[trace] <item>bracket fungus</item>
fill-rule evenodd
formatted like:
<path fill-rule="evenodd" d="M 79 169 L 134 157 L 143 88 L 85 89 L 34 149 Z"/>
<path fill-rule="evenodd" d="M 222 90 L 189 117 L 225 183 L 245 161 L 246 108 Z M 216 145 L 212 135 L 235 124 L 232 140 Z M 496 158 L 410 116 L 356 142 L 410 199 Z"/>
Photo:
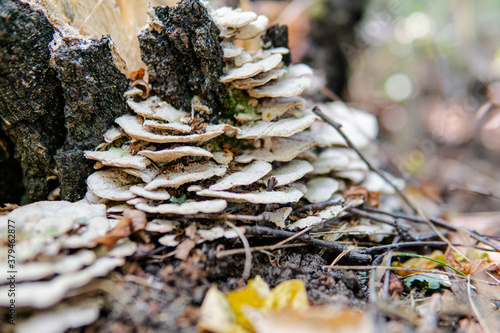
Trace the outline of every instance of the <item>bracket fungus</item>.
<path fill-rule="evenodd" d="M 182 245 L 182 228 L 195 222 L 200 228 L 195 236 L 189 237 L 188 252 L 199 242 L 225 237 L 234 238 L 240 234 L 221 223 L 228 214 L 251 216 L 274 224 L 278 228 L 300 229 L 319 224 L 342 213 L 342 192 L 346 184 L 363 185 L 370 191 L 391 192 L 346 145 L 342 137 L 310 111 L 314 102 L 302 93 L 312 85 L 313 70 L 305 65 L 289 65 L 285 55 L 290 55 L 286 45 L 272 46 L 261 41 L 260 50 L 250 50 L 235 44 L 240 40 L 265 38 L 269 19 L 265 16 L 226 7 L 211 9 L 198 0 L 183 0 L 175 7 L 155 7 L 150 9 L 150 19 L 139 38 L 143 61 L 147 64 L 152 88 L 148 96 L 125 92 L 128 106 L 116 120 L 103 137 L 103 143 L 94 151 L 87 149 L 84 156 L 97 162 L 99 169 L 87 178 L 87 196 L 78 203 L 39 203 L 17 209 L 0 219 L 15 218 L 19 225 L 20 240 L 29 250 L 20 260 L 20 265 L 27 265 L 43 252 L 46 263 L 40 271 L 43 282 L 26 281 L 26 290 L 38 297 L 20 296 L 19 306 L 48 307 L 66 296 L 69 290 L 81 287 L 95 277 L 104 275 L 124 262 L 122 258 L 135 252 L 135 247 L 126 247 L 129 231 L 112 236 L 117 245 L 125 244 L 122 251 L 99 253 L 93 249 L 117 221 L 111 218 L 126 219 L 128 210 L 142 211 L 147 220 L 140 232 L 163 234 L 156 242 L 173 247 Z M 375 116 L 359 110 L 354 110 L 336 102 L 319 105 L 323 110 L 342 124 L 344 130 L 358 148 L 368 151 L 378 132 Z M 91 258 L 77 253 L 79 265 L 70 273 L 64 274 L 59 269 L 64 249 L 83 247 L 82 240 L 87 241 L 87 249 L 96 255 Z M 339 204 L 314 210 L 310 215 L 295 213 L 294 209 L 303 205 L 327 202 L 333 198 L 340 199 Z M 42 219 L 48 214 L 58 222 L 57 232 L 46 230 L 53 226 Z M 0 305 L 7 305 L 5 286 L 0 284 Z M 35 237 L 28 237 L 28 231 L 36 233 Z"/>
<path fill-rule="evenodd" d="M 106 217 L 106 206 L 101 204 L 90 204 L 83 202 L 72 203 L 65 201 L 42 201 L 17 208 L 8 214 L 0 216 L 0 241 L 5 252 L 7 252 L 7 221 L 16 221 L 16 267 L 19 272 L 17 276 L 18 290 L 16 297 L 16 303 L 18 307 L 27 307 L 44 308 L 52 305 L 63 299 L 70 290 L 80 288 L 96 277 L 104 276 L 116 267 L 124 263 L 123 257 L 132 255 L 135 251 L 136 244 L 125 240 L 116 245 L 115 249 L 127 243 L 125 251 L 112 251 L 105 253 L 98 250 L 96 241 L 107 233 L 111 228 L 112 221 Z M 8 306 L 10 302 L 8 296 L 8 281 L 5 277 L 0 284 L 0 306 Z M 72 255 L 70 249 L 80 249 Z M 1 271 L 7 273 L 7 269 Z"/>
<path fill-rule="evenodd" d="M 196 0 L 183 0 L 174 8 L 153 8 L 150 12 L 151 18 L 140 38 L 143 57 L 152 76 L 153 88 L 148 98 L 126 95 L 133 113 L 119 117 L 116 122 L 124 132 L 121 136 L 122 148 L 131 154 L 149 160 L 145 168 L 136 170 L 129 165 L 112 164 L 136 179 L 123 180 L 123 173 L 116 173 L 115 188 L 124 192 L 114 197 L 88 183 L 93 194 L 116 203 L 123 199 L 125 205 L 146 212 L 151 219 L 157 219 L 164 215 L 176 215 L 178 219 L 197 220 L 200 213 L 208 214 L 249 210 L 241 202 L 253 205 L 256 213 L 260 207 L 267 207 L 266 216 L 283 228 L 293 223 L 296 229 L 324 220 L 322 212 L 310 217 L 315 221 L 297 223 L 303 216 L 290 217 L 291 209 L 302 203 L 316 203 L 339 197 L 346 184 L 364 184 L 376 190 L 382 189 L 380 182 L 354 152 L 345 147 L 342 137 L 311 112 L 312 100 L 300 96 L 312 83 L 313 70 L 305 64 L 290 64 L 282 59 L 290 54 L 287 45 L 261 42 L 261 49 L 249 49 L 237 41 L 249 39 L 287 40 L 286 36 L 278 38 L 278 30 L 285 34 L 287 29 L 267 28 L 268 20 L 265 16 L 228 7 L 213 9 Z M 200 88 L 193 86 L 187 88 L 179 80 L 178 72 L 168 75 L 164 70 L 173 64 L 161 65 L 156 60 L 169 44 L 175 57 L 183 48 L 173 34 L 173 17 L 179 18 L 177 31 L 186 31 L 185 38 L 201 45 L 193 56 L 198 57 L 205 52 L 212 52 L 209 58 L 214 66 L 211 73 L 217 73 L 217 84 Z M 368 149 L 378 133 L 375 117 L 362 111 L 348 108 L 337 102 L 319 105 L 325 112 L 341 122 L 347 134 L 360 149 Z M 185 24 L 195 16 L 211 21 L 207 26 L 210 31 L 204 40 Z M 172 93 L 164 82 L 181 85 L 177 89 L 188 89 L 189 93 L 172 98 Z M 194 75 L 207 75 L 208 59 Z M 155 49 L 154 43 L 165 43 L 156 55 L 151 54 Z M 211 103 L 217 99 L 230 101 L 231 106 Z M 210 39 L 214 30 L 215 25 L 219 39 Z M 188 96 L 186 102 L 179 101 L 180 96 Z M 214 75 L 204 77 L 213 83 Z M 206 201 L 207 196 L 218 199 Z M 189 10 L 188 2 L 194 6 Z M 89 157 L 97 156 L 88 152 Z"/>

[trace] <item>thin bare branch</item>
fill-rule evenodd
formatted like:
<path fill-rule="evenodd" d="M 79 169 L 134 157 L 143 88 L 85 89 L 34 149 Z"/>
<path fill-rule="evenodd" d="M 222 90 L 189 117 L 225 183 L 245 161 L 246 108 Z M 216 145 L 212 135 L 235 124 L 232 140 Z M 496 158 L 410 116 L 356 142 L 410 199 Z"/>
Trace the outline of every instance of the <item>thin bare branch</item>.
<path fill-rule="evenodd" d="M 500 245 L 496 244 L 488 239 L 487 240 L 487 235 L 482 235 L 472 230 L 462 227 L 454 225 L 444 220 L 437 218 L 430 218 L 429 220 L 436 225 L 450 230 L 457 231 L 461 231 L 467 233 L 471 237 L 489 246 L 500 253 Z M 374 208 L 364 207 L 363 210 L 374 212 L 394 217 L 395 218 L 399 218 L 418 223 L 428 223 L 427 219 L 423 217 L 417 216 L 408 215 L 403 213 L 396 213 L 388 212 Z"/>
<path fill-rule="evenodd" d="M 378 168 L 374 167 L 352 142 L 342 129 L 342 125 L 334 121 L 329 117 L 317 106 L 313 107 L 313 112 L 317 115 L 324 121 L 333 127 L 344 139 L 348 147 L 353 150 L 368 167 L 369 169 L 377 174 L 392 187 L 400 197 L 415 214 L 419 213 L 416 208 L 395 184 L 382 173 Z"/>
<path fill-rule="evenodd" d="M 242 277 L 245 282 L 250 277 L 252 262 L 252 254 L 248 240 L 241 230 L 241 229 L 237 227 L 232 223 L 228 221 L 224 222 L 235 231 L 241 240 L 245 250 L 245 260 L 244 269 Z"/>
<path fill-rule="evenodd" d="M 296 233 L 288 231 L 280 230 L 275 229 L 261 226 L 245 226 L 246 235 L 253 236 L 271 236 L 279 238 L 288 238 L 295 235 Z M 349 248 L 338 243 L 321 240 L 313 238 L 308 235 L 301 235 L 295 238 L 306 243 L 330 250 L 331 251 L 339 254 L 343 252 Z M 371 255 L 364 254 L 361 250 L 348 253 L 346 256 L 347 259 L 362 263 L 366 263 L 371 262 L 372 258 Z"/>
<path fill-rule="evenodd" d="M 452 272 L 448 272 L 440 270 L 436 270 L 419 268 L 396 267 L 380 266 L 366 265 L 368 266 L 352 265 L 337 265 L 333 266 L 325 265 L 321 267 L 324 269 L 331 269 L 354 270 L 365 270 L 380 269 L 396 271 L 403 271 L 421 273 L 429 273 L 438 274 L 456 277 L 467 278 Z"/>
<path fill-rule="evenodd" d="M 250 248 L 252 252 L 261 251 L 266 251 L 271 250 L 269 251 L 285 248 L 290 248 L 307 246 L 310 244 L 302 242 L 304 243 L 302 243 L 284 244 L 284 245 L 277 247 L 276 244 L 263 246 L 258 246 L 252 247 Z M 236 248 L 238 249 L 233 249 L 221 251 L 216 254 L 217 259 L 218 258 L 222 258 L 228 256 L 240 254 L 245 253 L 246 249 L 242 248 Z"/>

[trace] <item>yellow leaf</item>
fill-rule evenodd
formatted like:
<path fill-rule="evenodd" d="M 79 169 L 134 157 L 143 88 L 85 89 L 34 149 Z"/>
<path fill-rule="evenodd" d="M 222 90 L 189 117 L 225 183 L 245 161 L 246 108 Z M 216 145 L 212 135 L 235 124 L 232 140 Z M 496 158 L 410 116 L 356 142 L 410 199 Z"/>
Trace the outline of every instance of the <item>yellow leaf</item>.
<path fill-rule="evenodd" d="M 246 333 L 248 332 L 236 324 L 236 318 L 226 297 L 222 292 L 218 290 L 217 286 L 213 285 L 209 290 L 206 295 L 200 310 L 200 318 L 198 324 L 198 329 L 201 331 L 208 331 L 216 333 Z"/>
<path fill-rule="evenodd" d="M 392 266 L 410 268 L 414 268 L 426 270 L 436 268 L 439 264 L 424 258 L 412 258 L 402 263 L 398 262 L 394 262 Z M 442 262 L 446 262 L 443 252 L 439 250 L 434 250 L 431 254 L 425 256 Z M 417 272 L 401 271 L 396 271 L 396 273 L 404 277 L 415 273 Z"/>
<path fill-rule="evenodd" d="M 309 308 L 309 304 L 307 298 L 307 294 L 304 282 L 300 280 L 290 280 L 283 282 L 274 288 L 269 296 L 265 301 L 264 310 L 272 311 L 276 312 L 285 309 L 301 310 Z"/>
<path fill-rule="evenodd" d="M 239 290 L 233 291 L 225 295 L 214 286 L 208 291 L 201 307 L 201 314 L 198 328 L 202 331 L 208 331 L 218 333 L 253 333 L 255 331 L 253 326 L 245 314 L 253 313 L 252 308 L 262 313 L 278 313 L 284 310 L 290 310 L 301 311 L 309 308 L 306 290 L 304 283 L 299 280 L 291 280 L 283 282 L 271 291 L 266 282 L 259 275 L 254 279 L 249 281 L 247 286 Z"/>
<path fill-rule="evenodd" d="M 270 293 L 269 285 L 259 276 L 254 279 L 249 281 L 248 285 L 245 288 L 228 293 L 227 299 L 236 318 L 236 323 L 253 333 L 253 327 L 244 315 L 242 309 L 243 306 L 250 306 L 256 308 L 261 308 L 264 304 L 265 299 Z"/>

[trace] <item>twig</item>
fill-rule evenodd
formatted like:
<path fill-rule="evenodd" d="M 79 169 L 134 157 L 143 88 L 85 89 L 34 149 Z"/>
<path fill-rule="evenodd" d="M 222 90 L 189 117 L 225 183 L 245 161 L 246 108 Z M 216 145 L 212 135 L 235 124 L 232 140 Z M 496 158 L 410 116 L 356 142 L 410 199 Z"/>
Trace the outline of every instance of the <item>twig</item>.
<path fill-rule="evenodd" d="M 385 299 L 389 298 L 389 294 L 390 276 L 390 270 L 386 270 L 384 273 L 384 281 L 382 289 L 382 295 Z M 392 261 L 393 255 L 392 250 L 390 250 L 387 255 L 387 259 L 385 267 L 391 267 L 392 265 Z"/>
<path fill-rule="evenodd" d="M 316 203 L 312 204 L 304 205 L 295 209 L 294 209 L 292 214 L 296 214 L 307 211 L 312 210 L 320 210 L 330 206 L 339 205 L 341 204 L 341 201 L 327 201 L 325 202 Z"/>
<path fill-rule="evenodd" d="M 306 246 L 310 245 L 307 243 L 295 243 L 291 244 L 286 244 L 276 248 L 276 244 L 263 246 L 258 246 L 252 247 L 250 248 L 252 252 L 260 251 L 273 250 L 284 248 L 289 248 Z M 236 248 L 238 249 L 233 249 L 221 251 L 216 254 L 217 259 L 218 258 L 222 258 L 227 256 L 245 253 L 246 249 L 242 248 Z"/>
<path fill-rule="evenodd" d="M 375 304 L 377 301 L 378 297 L 375 280 L 376 270 L 380 268 L 382 268 L 378 266 L 372 266 L 372 269 L 370 270 L 369 283 L 368 281 L 369 291 L 369 300 L 371 304 Z"/>
<path fill-rule="evenodd" d="M 281 230 L 260 226 L 245 226 L 245 233 L 250 236 L 271 236 L 279 238 L 288 238 L 295 235 L 297 233 Z M 308 235 L 299 235 L 296 239 L 318 247 L 325 248 L 339 254 L 343 252 L 348 249 L 348 247 L 332 242 L 317 239 L 313 238 Z M 359 250 L 351 252 L 346 256 L 347 259 L 355 261 L 362 263 L 366 263 L 371 262 L 372 258 L 370 255 L 363 253 L 364 248 Z"/>
<path fill-rule="evenodd" d="M 414 242 L 407 242 L 391 244 L 379 246 L 375 246 L 370 248 L 364 248 L 363 252 L 371 254 L 392 249 L 398 249 L 406 247 L 432 246 L 437 247 L 445 247 L 449 245 L 447 242 L 435 241 L 418 241 Z M 485 251 L 492 251 L 489 249 L 474 246 L 474 248 L 479 249 Z M 452 246 L 466 246 L 466 245 L 458 243 L 453 243 Z"/>
<path fill-rule="evenodd" d="M 473 194 L 476 194 L 491 198 L 496 200 L 500 200 L 500 197 L 499 197 L 492 191 L 488 189 L 485 189 L 479 186 L 469 185 L 465 186 L 458 184 L 452 184 L 448 186 L 447 191 L 449 192 L 460 191 L 469 192 Z"/>
<path fill-rule="evenodd" d="M 395 266 L 386 267 L 388 266 L 372 266 L 374 265 L 368 266 L 346 265 L 342 265 L 332 266 L 326 265 L 321 267 L 324 269 L 332 269 L 355 270 L 365 270 L 380 269 L 398 271 L 419 272 L 439 274 L 443 275 L 466 278 L 463 276 L 457 275 L 456 273 L 438 270 L 425 269 L 421 268 L 393 267 Z"/>
<path fill-rule="evenodd" d="M 347 146 L 354 151 L 363 161 L 367 165 L 369 169 L 377 174 L 392 187 L 401 198 L 416 215 L 418 211 L 416 208 L 402 192 L 398 187 L 379 170 L 370 163 L 366 158 L 356 147 L 347 136 L 342 129 L 342 125 L 334 121 L 330 118 L 317 106 L 315 106 L 312 111 L 317 115 L 324 121 L 336 129 L 337 132 L 343 137 L 346 142 Z"/>
<path fill-rule="evenodd" d="M 291 236 L 276 244 L 275 243 L 275 247 L 278 247 L 284 245 L 289 242 L 305 234 L 313 228 L 316 226 L 310 226 L 296 233 L 295 233 Z"/>
<path fill-rule="evenodd" d="M 357 250 L 358 248 L 355 247 L 351 249 L 348 249 L 339 254 L 332 262 L 330 265 L 330 266 L 334 266 L 337 262 L 347 254 L 350 252 Z"/>
<path fill-rule="evenodd" d="M 472 287 L 471 282 L 471 276 L 467 274 L 467 293 L 469 302 L 475 316 L 480 325 L 484 332 L 489 333 L 493 332 L 490 328 L 484 317 L 481 313 L 478 307 L 474 301 L 472 295 L 472 290 L 471 292 Z"/>
<path fill-rule="evenodd" d="M 252 254 L 248 240 L 241 230 L 241 229 L 237 227 L 232 223 L 228 221 L 224 222 L 233 229 L 237 234 L 241 240 L 243 244 L 245 251 L 245 260 L 244 269 L 242 277 L 242 279 L 246 281 L 250 277 L 252 262 Z"/>
<path fill-rule="evenodd" d="M 194 218 L 215 219 L 221 219 L 238 220 L 242 221 L 261 222 L 267 222 L 270 220 L 264 215 L 256 216 L 252 215 L 232 214 L 193 214 L 195 215 L 190 215 L 189 218 Z"/>
<path fill-rule="evenodd" d="M 405 228 L 395 222 L 365 211 L 357 208 L 355 207 L 349 207 L 345 209 L 356 215 L 365 218 L 381 223 L 390 225 L 398 229 L 402 229 L 407 232 L 409 231 L 409 228 Z"/>
<path fill-rule="evenodd" d="M 489 246 L 498 252 L 500 252 L 500 246 L 490 241 L 478 233 L 472 230 L 462 227 L 454 225 L 444 220 L 437 218 L 430 218 L 429 220 L 436 225 L 450 230 L 457 231 L 462 231 L 467 233 L 473 238 Z M 399 218 L 418 223 L 428 223 L 427 219 L 419 216 L 413 216 L 402 213 L 395 213 L 383 211 L 375 208 L 370 208 L 366 207 L 362 210 L 365 210 L 391 216 L 395 218 Z"/>

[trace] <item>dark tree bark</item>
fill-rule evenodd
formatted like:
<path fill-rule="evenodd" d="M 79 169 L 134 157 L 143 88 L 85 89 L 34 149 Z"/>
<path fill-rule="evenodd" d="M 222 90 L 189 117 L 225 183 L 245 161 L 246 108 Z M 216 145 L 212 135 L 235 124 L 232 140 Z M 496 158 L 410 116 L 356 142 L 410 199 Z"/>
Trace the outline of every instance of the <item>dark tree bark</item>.
<path fill-rule="evenodd" d="M 102 136 L 117 117 L 124 113 L 127 109 L 123 94 L 128 86 L 128 81 L 114 64 L 112 43 L 108 35 L 99 40 L 89 40 L 83 48 L 81 40 L 65 39 L 53 47 L 54 67 L 62 86 L 65 104 L 64 109 L 66 136 L 65 142 L 54 157 L 61 190 L 61 197 L 73 201 L 82 198 L 86 191 L 85 180 L 92 171 L 91 162 L 87 161 L 83 154 L 83 150 L 94 149 L 102 140 Z"/>
<path fill-rule="evenodd" d="M 263 43 L 270 43 L 272 47 L 284 47 L 289 48 L 288 27 L 285 25 L 274 24 L 267 29 L 266 33 L 263 37 Z M 291 53 L 283 55 L 283 61 L 286 66 L 290 65 L 291 61 Z"/>
<path fill-rule="evenodd" d="M 50 66 L 50 55 L 49 45 L 55 30 L 42 12 L 33 10 L 28 4 L 12 0 L 4 0 L 0 5 L 0 88 L 2 92 L 0 96 L 0 111 L 3 129 L 15 144 L 15 156 L 20 162 L 24 176 L 24 184 L 26 191 L 24 201 L 40 200 L 46 198 L 50 190 L 48 178 L 55 175 L 52 163 L 52 156 L 56 153 L 56 149 L 63 144 L 65 135 L 62 88 L 54 70 Z"/>
<path fill-rule="evenodd" d="M 342 96 L 347 83 L 349 66 L 346 52 L 346 48 L 354 49 L 356 44 L 356 28 L 362 17 L 367 0 L 325 0 L 322 5 L 321 15 L 313 20 L 309 38 L 310 44 L 307 48 L 307 52 L 301 60 L 314 68 L 318 68 L 324 70 L 326 78 L 326 87 L 340 96 Z"/>
<path fill-rule="evenodd" d="M 114 66 L 110 39 L 106 37 L 100 40 L 85 40 L 81 37 L 63 38 L 51 52 L 50 44 L 58 33 L 42 11 L 33 9 L 31 3 L 12 0 L 2 0 L 0 4 L 0 105 L 0 114 L 3 130 L 14 144 L 15 156 L 22 170 L 25 192 L 22 198 L 13 198 L 9 190 L 0 190 L 0 203 L 12 201 L 27 203 L 33 201 L 46 199 L 51 190 L 60 185 L 62 199 L 79 200 L 85 193 L 85 180 L 90 171 L 89 163 L 84 160 L 81 150 L 93 148 L 101 139 L 104 132 L 118 115 L 126 110 L 123 94 L 127 86 L 127 78 Z M 20 188 L 19 179 L 3 174 L 1 184 L 7 188 L 15 190 Z M 21 170 L 15 169 L 13 175 Z"/>
<path fill-rule="evenodd" d="M 199 95 L 202 99 L 215 113 L 227 106 L 224 98 L 227 94 L 226 87 L 218 80 L 223 70 L 223 59 L 218 28 L 209 16 L 205 7 L 197 0 L 184 0 L 174 7 L 154 7 L 154 28 L 145 29 L 139 36 L 139 42 L 141 50 L 141 58 L 148 66 L 149 75 L 153 90 L 157 95 L 175 107 L 190 110 L 190 101 L 193 96 Z"/>

